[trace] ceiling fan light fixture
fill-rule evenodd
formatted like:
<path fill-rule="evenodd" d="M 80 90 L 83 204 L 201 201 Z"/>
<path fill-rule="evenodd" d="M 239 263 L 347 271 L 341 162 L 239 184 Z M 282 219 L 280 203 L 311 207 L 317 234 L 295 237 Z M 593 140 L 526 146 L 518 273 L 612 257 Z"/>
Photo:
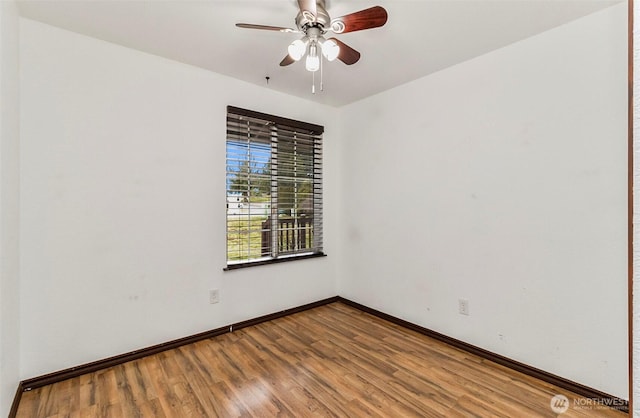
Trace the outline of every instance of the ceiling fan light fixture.
<path fill-rule="evenodd" d="M 295 19 L 296 29 L 274 26 L 240 23 L 235 25 L 241 28 L 256 29 L 289 33 L 301 33 L 303 37 L 292 42 L 287 48 L 288 53 L 282 60 L 279 65 L 285 67 L 290 65 L 306 56 L 305 65 L 306 70 L 313 73 L 312 93 L 315 93 L 315 72 L 319 71 L 320 79 L 320 90 L 323 91 L 323 60 L 333 61 L 337 59 L 348 65 L 352 65 L 359 61 L 361 54 L 337 38 L 324 39 L 324 35 L 329 31 L 339 34 L 377 28 L 385 25 L 388 18 L 388 12 L 381 6 L 375 6 L 332 19 L 326 9 L 326 0 L 297 0 L 298 12 Z"/>
<path fill-rule="evenodd" d="M 322 53 L 327 60 L 331 62 L 335 60 L 338 56 L 340 52 L 340 48 L 336 42 L 330 39 L 331 40 L 325 40 L 321 45 Z"/>
<path fill-rule="evenodd" d="M 298 61 L 305 55 L 307 43 L 302 40 L 294 40 L 288 47 L 288 53 L 293 60 Z"/>

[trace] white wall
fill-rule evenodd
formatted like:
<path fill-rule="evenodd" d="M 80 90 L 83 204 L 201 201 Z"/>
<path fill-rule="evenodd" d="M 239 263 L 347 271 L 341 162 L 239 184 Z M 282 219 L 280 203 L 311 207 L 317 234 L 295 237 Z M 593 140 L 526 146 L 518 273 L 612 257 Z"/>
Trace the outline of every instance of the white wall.
<path fill-rule="evenodd" d="M 342 109 L 342 207 L 346 258 L 341 261 L 339 295 L 582 384 L 628 399 L 627 369 L 626 170 L 626 4 L 621 4 Z M 469 299 L 470 316 L 458 315 L 458 298 Z"/>
<path fill-rule="evenodd" d="M 24 19 L 21 23 L 21 303 L 21 377 L 28 378 L 174 339 L 335 295 L 336 279 L 331 239 L 324 245 L 329 257 L 225 272 L 225 153 L 226 105 L 232 105 L 325 125 L 325 194 L 328 208 L 325 218 L 327 237 L 336 236 L 331 227 L 336 215 L 331 209 L 335 194 L 332 161 L 337 138 L 329 124 L 335 110 L 192 67 Z M 209 305 L 208 289 L 220 288 L 220 304 Z"/>
<path fill-rule="evenodd" d="M 19 381 L 19 257 L 18 253 L 19 185 L 19 113 L 19 74 L 18 70 L 19 30 L 19 18 L 15 1 L 1 1 L 0 6 L 0 187 L 0 416 L 7 416 Z"/>

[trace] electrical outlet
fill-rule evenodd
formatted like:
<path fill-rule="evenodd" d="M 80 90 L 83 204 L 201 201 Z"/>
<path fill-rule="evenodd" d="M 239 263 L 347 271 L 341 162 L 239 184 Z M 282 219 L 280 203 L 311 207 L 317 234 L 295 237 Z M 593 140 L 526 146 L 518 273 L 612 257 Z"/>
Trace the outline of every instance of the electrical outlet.
<path fill-rule="evenodd" d="M 214 304 L 219 303 L 219 290 L 217 289 L 211 289 L 209 295 L 210 304 Z"/>
<path fill-rule="evenodd" d="M 466 299 L 459 299 L 459 313 L 462 315 L 469 315 L 469 301 Z"/>

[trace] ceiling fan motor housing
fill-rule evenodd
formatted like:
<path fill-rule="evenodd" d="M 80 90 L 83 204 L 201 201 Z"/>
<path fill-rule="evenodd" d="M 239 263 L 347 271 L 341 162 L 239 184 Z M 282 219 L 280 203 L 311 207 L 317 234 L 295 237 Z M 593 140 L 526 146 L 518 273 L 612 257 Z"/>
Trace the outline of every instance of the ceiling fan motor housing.
<path fill-rule="evenodd" d="M 329 26 L 331 19 L 325 8 L 325 4 L 324 0 L 317 0 L 316 10 L 316 14 L 315 16 L 306 10 L 299 12 L 296 18 L 296 27 L 302 32 L 306 34 L 308 28 L 313 27 L 319 27 L 322 33 L 327 32 L 324 28 Z"/>

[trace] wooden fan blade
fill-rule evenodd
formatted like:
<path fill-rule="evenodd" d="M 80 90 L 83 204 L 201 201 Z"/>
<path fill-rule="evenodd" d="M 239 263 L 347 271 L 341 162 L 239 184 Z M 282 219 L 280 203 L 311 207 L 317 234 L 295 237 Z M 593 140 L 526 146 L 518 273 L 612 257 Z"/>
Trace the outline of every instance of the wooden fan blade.
<path fill-rule="evenodd" d="M 290 28 L 289 28 L 274 26 L 263 25 L 251 24 L 241 23 L 237 23 L 236 26 L 241 28 L 254 29 L 274 31 L 284 32 L 289 33 L 296 32 L 298 31 Z"/>
<path fill-rule="evenodd" d="M 387 21 L 388 15 L 385 9 L 380 6 L 376 6 L 340 17 L 331 20 L 330 29 L 336 33 L 345 33 L 369 29 L 383 26 Z"/>
<path fill-rule="evenodd" d="M 280 66 L 287 66 L 295 62 L 295 60 L 289 55 L 288 55 L 280 62 Z"/>
<path fill-rule="evenodd" d="M 340 50 L 337 58 L 346 64 L 349 65 L 355 64 L 360 58 L 360 53 L 356 50 L 347 45 L 336 38 L 329 38 L 332 40 L 339 46 Z"/>
<path fill-rule="evenodd" d="M 316 0 L 298 0 L 298 3 L 300 11 L 305 17 L 313 22 L 315 22 L 317 14 L 317 9 Z"/>

